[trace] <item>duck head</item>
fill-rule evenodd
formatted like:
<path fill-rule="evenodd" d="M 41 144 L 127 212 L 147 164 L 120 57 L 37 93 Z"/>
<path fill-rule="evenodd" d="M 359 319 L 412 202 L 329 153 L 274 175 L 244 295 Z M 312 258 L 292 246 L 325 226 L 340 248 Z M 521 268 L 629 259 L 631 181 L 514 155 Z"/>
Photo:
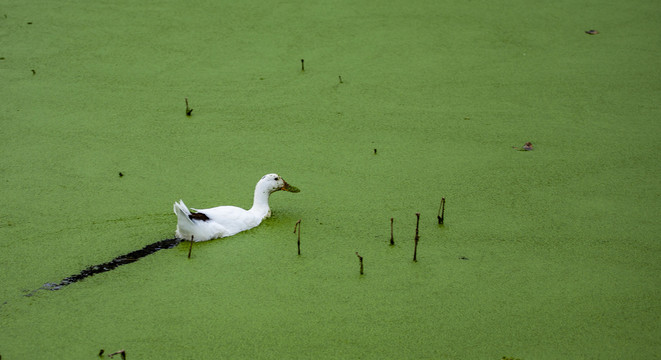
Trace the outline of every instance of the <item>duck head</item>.
<path fill-rule="evenodd" d="M 270 193 L 281 190 L 287 191 L 291 192 L 296 193 L 300 191 L 297 187 L 289 185 L 283 178 L 276 174 L 267 174 L 261 178 L 258 184 L 264 186 Z"/>

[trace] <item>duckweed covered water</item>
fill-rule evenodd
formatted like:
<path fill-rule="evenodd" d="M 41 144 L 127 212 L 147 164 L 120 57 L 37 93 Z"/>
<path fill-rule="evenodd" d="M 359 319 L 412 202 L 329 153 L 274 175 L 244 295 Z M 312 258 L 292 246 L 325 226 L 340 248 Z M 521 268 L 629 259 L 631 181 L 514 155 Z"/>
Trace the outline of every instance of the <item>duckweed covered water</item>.
<path fill-rule="evenodd" d="M 90 358 L 124 349 L 131 358 L 415 358 L 462 359 L 655 358 L 661 349 L 659 329 L 659 186 L 658 25 L 655 19 L 656 1 L 557 2 L 534 5 L 520 0 L 455 2 L 417 0 L 382 3 L 338 1 L 278 2 L 116 2 L 109 4 L 70 0 L 48 3 L 27 1 L 5 5 L 0 13 L 0 119 L 2 126 L 0 245 L 0 353 L 3 358 Z M 187 246 L 177 246 L 52 291 L 30 292 L 48 282 L 55 282 L 161 239 L 172 238 L 176 224 L 171 204 L 180 198 L 196 209 L 222 205 L 250 207 L 255 181 L 273 171 L 305 190 L 297 195 L 278 192 L 271 197 L 273 216 L 258 227 L 229 238 L 195 244 L 190 260 Z M 417 213 L 421 213 L 416 263 L 412 261 Z M 300 218 L 303 225 L 300 257 L 293 227 Z M 437 221 L 440 198 L 447 198 L 443 227 Z M 529 141 L 535 151 L 516 151 Z M 356 253 L 365 259 L 362 277 Z M 185 98 L 195 110 L 186 117 Z M 395 246 L 389 246 L 391 217 Z"/>

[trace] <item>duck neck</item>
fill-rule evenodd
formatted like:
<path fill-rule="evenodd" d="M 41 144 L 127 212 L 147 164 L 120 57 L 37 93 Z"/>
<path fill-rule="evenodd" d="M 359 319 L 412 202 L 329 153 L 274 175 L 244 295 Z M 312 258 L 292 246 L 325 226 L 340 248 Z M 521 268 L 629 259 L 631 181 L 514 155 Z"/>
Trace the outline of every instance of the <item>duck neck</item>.
<path fill-rule="evenodd" d="M 266 189 L 262 188 L 258 185 L 255 190 L 254 196 L 253 205 L 250 211 L 261 218 L 269 216 L 270 210 L 268 200 L 269 200 L 270 192 Z"/>

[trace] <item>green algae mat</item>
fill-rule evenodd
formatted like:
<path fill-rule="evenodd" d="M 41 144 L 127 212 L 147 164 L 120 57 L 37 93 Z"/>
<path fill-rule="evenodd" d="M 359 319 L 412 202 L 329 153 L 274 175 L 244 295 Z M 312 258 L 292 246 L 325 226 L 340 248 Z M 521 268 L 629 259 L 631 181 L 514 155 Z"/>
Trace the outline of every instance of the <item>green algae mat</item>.
<path fill-rule="evenodd" d="M 0 357 L 7 359 L 120 357 L 131 359 L 203 358 L 254 359 L 414 359 L 653 359 L 661 352 L 661 309 L 659 119 L 661 115 L 659 4 L 652 0 L 531 2 L 525 1 L 219 1 L 97 2 L 67 0 L 55 2 L 3 2 L 0 7 L 0 151 Z M 182 243 L 55 290 L 45 288 L 83 270 L 173 237 L 176 223 L 171 204 L 180 199 L 196 209 L 228 204 L 250 208 L 255 182 L 272 171 L 302 190 L 297 194 L 278 192 L 271 196 L 272 217 L 255 229 L 227 238 L 192 245 Z M 442 197 L 446 199 L 443 226 L 436 220 Z M 416 213 L 420 214 L 415 262 Z M 534 150 L 522 151 L 528 141 Z"/>

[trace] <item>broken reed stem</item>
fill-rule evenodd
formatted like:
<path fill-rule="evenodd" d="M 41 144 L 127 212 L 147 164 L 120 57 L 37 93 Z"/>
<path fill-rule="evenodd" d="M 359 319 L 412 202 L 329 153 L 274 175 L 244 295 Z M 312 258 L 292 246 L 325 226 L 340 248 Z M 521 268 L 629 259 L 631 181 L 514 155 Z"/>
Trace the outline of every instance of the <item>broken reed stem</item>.
<path fill-rule="evenodd" d="M 186 108 L 186 114 L 187 116 L 191 116 L 193 109 L 192 110 L 189 106 L 188 100 L 189 99 L 185 98 Z"/>
<path fill-rule="evenodd" d="M 355 253 L 359 259 L 360 267 L 360 275 L 362 275 L 364 274 L 363 257 L 358 254 L 358 252 L 355 252 Z"/>
<path fill-rule="evenodd" d="M 126 351 L 123 349 L 108 355 L 108 357 L 113 358 L 114 358 L 114 355 L 121 355 L 121 358 L 124 360 L 126 359 Z"/>
<path fill-rule="evenodd" d="M 419 240 L 419 225 L 420 213 L 416 213 L 417 220 L 416 225 L 416 229 L 414 241 L 414 250 L 413 261 L 416 262 L 417 262 L 417 248 Z"/>
<path fill-rule="evenodd" d="M 297 248 L 298 246 L 298 255 L 301 255 L 300 246 L 300 234 L 301 232 L 300 227 L 301 219 L 300 219 L 296 222 L 294 232 L 296 234 L 298 228 Z"/>
<path fill-rule="evenodd" d="M 192 258 L 191 257 L 192 247 L 194 239 L 194 235 L 191 235 L 191 239 L 189 249 L 188 255 L 188 259 Z"/>
<path fill-rule="evenodd" d="M 392 218 L 390 219 L 391 225 L 391 231 L 390 244 L 391 246 L 394 245 L 393 227 L 394 218 Z"/>
<path fill-rule="evenodd" d="M 444 211 L 445 203 L 445 199 L 444 196 L 441 200 L 440 206 L 439 207 L 439 211 L 437 216 L 438 220 L 438 224 L 441 225 L 444 223 Z"/>

